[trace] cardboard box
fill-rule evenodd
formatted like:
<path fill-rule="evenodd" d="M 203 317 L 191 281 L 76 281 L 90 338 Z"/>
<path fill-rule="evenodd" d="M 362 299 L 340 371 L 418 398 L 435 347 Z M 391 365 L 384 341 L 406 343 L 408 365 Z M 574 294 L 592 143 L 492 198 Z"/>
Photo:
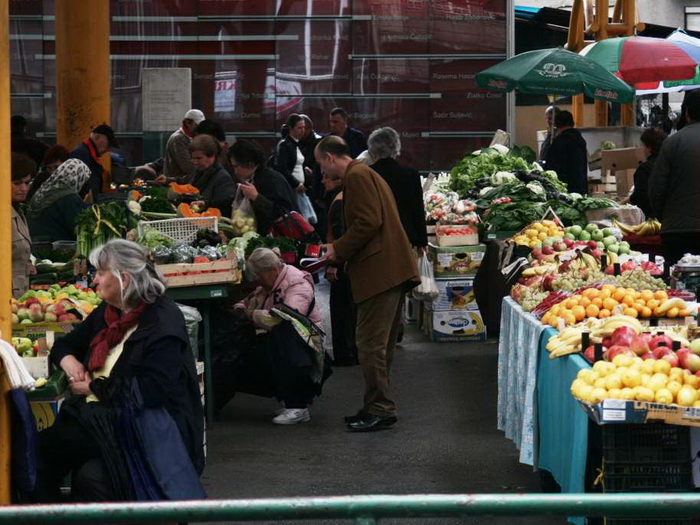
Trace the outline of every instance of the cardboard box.
<path fill-rule="evenodd" d="M 156 265 L 166 279 L 168 287 L 173 288 L 199 285 L 228 283 L 233 284 L 239 283 L 241 279 L 241 272 L 237 269 L 237 259 L 221 259 L 216 261 L 192 264 L 172 264 Z"/>
<path fill-rule="evenodd" d="M 462 277 L 475 276 L 477 271 L 480 266 L 484 256 L 486 248 L 484 244 L 479 244 L 471 246 L 447 247 L 440 247 L 433 244 L 429 245 L 430 254 L 434 261 L 435 278 Z"/>
<path fill-rule="evenodd" d="M 480 312 L 464 310 L 462 311 L 433 311 L 429 318 L 431 320 L 429 329 L 433 342 L 458 342 L 485 341 L 487 336 L 486 331 Z"/>
<path fill-rule="evenodd" d="M 431 309 L 434 311 L 444 311 L 451 310 L 455 311 L 464 310 L 478 310 L 478 306 L 475 299 L 473 287 L 474 279 L 454 279 L 448 280 L 440 279 L 436 279 L 436 282 L 439 294 L 436 300 L 431 303 Z"/>
<path fill-rule="evenodd" d="M 640 424 L 654 422 L 662 422 L 675 425 L 700 427 L 700 408 L 696 408 L 648 402 L 607 399 L 596 405 L 591 405 L 579 401 L 581 406 L 591 419 L 600 425 L 611 424 Z"/>
<path fill-rule="evenodd" d="M 23 363 L 32 377 L 35 379 L 42 378 L 49 378 L 49 356 L 36 356 L 34 357 L 21 357 Z"/>

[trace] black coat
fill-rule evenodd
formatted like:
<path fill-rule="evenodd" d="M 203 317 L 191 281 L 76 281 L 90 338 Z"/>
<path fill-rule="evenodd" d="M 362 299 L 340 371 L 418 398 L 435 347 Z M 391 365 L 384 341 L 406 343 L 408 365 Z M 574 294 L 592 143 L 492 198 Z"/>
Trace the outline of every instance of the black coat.
<path fill-rule="evenodd" d="M 662 223 L 661 234 L 674 233 L 696 233 L 700 231 L 700 179 L 697 175 L 697 169 L 700 164 L 700 122 L 689 122 L 682 129 L 665 140 L 655 161 L 649 183 L 648 193 L 654 216 Z"/>
<path fill-rule="evenodd" d="M 355 128 L 347 127 L 347 128 L 342 138 L 343 138 L 349 147 L 352 158 L 356 158 L 367 149 L 367 142 L 363 133 Z"/>
<path fill-rule="evenodd" d="M 186 330 L 183 315 L 173 301 L 163 296 L 144 310 L 137 328 L 124 344 L 124 348 L 109 377 L 91 382 L 91 388 L 101 402 L 110 402 L 110 396 L 119 396 L 119 384 L 125 384 L 124 379 L 136 378 L 146 407 L 165 407 L 176 423 L 196 471 L 201 474 L 204 466 L 203 441 L 203 413 L 195 365 Z M 104 318 L 107 303 L 103 303 L 72 331 L 56 341 L 49 357 L 57 367 L 64 356 L 73 355 L 87 367 L 90 356 L 89 346 L 92 340 L 106 325 Z"/>
<path fill-rule="evenodd" d="M 546 169 L 555 171 L 561 181 L 567 184 L 568 191 L 579 193 L 583 195 L 588 193 L 588 158 L 586 141 L 576 128 L 568 128 L 555 137 L 547 154 L 545 165 Z"/>
<path fill-rule="evenodd" d="M 653 215 L 648 193 L 649 189 L 649 181 L 657 155 L 652 153 L 644 163 L 640 164 L 634 174 L 634 190 L 630 197 L 630 202 L 640 208 L 648 219 Z"/>
<path fill-rule="evenodd" d="M 232 176 L 222 167 L 218 163 L 203 171 L 197 170 L 192 180 L 191 184 L 196 187 L 199 191 L 208 208 L 215 208 L 219 209 L 223 216 L 231 217 L 231 206 L 236 193 L 237 187 Z"/>
<path fill-rule="evenodd" d="M 402 225 L 412 246 L 421 247 L 427 246 L 427 232 L 422 188 L 419 171 L 400 165 L 396 160 L 384 157 L 371 166 L 388 184 L 394 195 Z"/>
<path fill-rule="evenodd" d="M 277 147 L 275 167 L 280 174 L 281 173 L 291 188 L 295 190 L 299 186 L 300 182 L 295 179 L 292 174 L 297 161 L 297 151 L 301 145 L 297 142 L 288 135 L 288 136 L 279 143 Z"/>
<path fill-rule="evenodd" d="M 259 194 L 252 204 L 256 220 L 258 233 L 265 236 L 275 220 L 290 211 L 297 211 L 296 198 L 292 189 L 280 173 L 270 168 L 259 166 L 256 171 L 252 182 Z"/>

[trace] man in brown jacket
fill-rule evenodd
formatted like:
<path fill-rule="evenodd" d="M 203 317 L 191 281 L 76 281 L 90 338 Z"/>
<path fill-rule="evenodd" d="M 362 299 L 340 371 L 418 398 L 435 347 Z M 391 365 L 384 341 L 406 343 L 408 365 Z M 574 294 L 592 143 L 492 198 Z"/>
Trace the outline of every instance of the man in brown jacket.
<path fill-rule="evenodd" d="M 350 430 L 360 432 L 377 430 L 391 426 L 397 421 L 395 402 L 389 398 L 389 375 L 396 343 L 401 310 L 402 293 L 419 283 L 418 272 L 409 242 L 401 223 L 392 191 L 382 177 L 366 165 L 351 158 L 347 144 L 340 137 L 328 136 L 319 142 L 315 150 L 315 157 L 323 173 L 329 177 L 343 180 L 346 227 L 346 233 L 334 242 L 325 246 L 327 258 L 346 262 L 354 300 L 357 304 L 356 344 L 365 382 L 364 406 L 356 415 L 345 418 Z"/>

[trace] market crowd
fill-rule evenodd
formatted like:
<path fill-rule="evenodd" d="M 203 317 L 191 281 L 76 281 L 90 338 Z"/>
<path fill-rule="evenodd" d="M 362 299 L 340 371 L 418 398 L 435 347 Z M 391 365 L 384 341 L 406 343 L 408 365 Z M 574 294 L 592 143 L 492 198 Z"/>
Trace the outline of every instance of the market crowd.
<path fill-rule="evenodd" d="M 368 432 L 392 427 L 397 421 L 397 408 L 390 391 L 390 376 L 395 349 L 402 336 L 402 307 L 406 293 L 419 282 L 416 260 L 428 245 L 420 173 L 396 160 L 402 151 L 399 134 L 389 126 L 375 130 L 368 136 L 348 125 L 348 115 L 341 107 L 330 111 L 328 134 L 320 136 L 307 115 L 291 114 L 282 127 L 282 138 L 273 151 L 266 151 L 253 140 L 229 142 L 222 126 L 196 109 L 188 110 L 166 143 L 162 157 L 134 169 L 134 176 L 156 185 L 187 184 L 197 189 L 199 209 L 216 208 L 229 217 L 240 199 L 250 202 L 260 236 L 294 212 L 315 229 L 330 290 L 332 360 L 325 351 L 323 319 L 314 292 L 319 277 L 284 261 L 276 250 L 256 248 L 246 261 L 246 272 L 253 281 L 251 293 L 231 307 L 237 339 L 244 347 L 236 378 L 256 383 L 259 392 L 281 402 L 271 422 L 287 426 L 311 420 L 310 405 L 335 366 L 359 366 L 366 385 L 356 413 L 344 417 L 348 432 Z M 196 372 L 182 313 L 165 294 L 166 282 L 141 245 L 117 238 L 94 250 L 89 257 L 102 304 L 71 332 L 56 341 L 49 359 L 68 376 L 70 394 L 53 425 L 38 435 L 36 490 L 27 498 L 37 502 L 61 502 L 60 486 L 69 473 L 74 501 L 181 499 L 204 497 L 199 479 L 203 466 L 203 415 Z M 120 145 L 110 125 L 100 123 L 75 149 L 47 145 L 27 135 L 24 117 L 12 117 L 12 171 L 13 295 L 18 298 L 28 290 L 32 251 L 58 241 L 75 242 L 75 217 L 109 190 L 109 179 L 100 159 Z M 279 322 L 270 311 L 290 312 L 298 322 Z"/>

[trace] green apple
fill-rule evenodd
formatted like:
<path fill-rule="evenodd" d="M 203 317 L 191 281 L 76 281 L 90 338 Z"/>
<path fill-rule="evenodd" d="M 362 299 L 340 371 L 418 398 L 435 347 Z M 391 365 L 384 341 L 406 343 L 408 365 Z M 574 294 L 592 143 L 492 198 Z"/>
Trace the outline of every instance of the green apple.
<path fill-rule="evenodd" d="M 613 235 L 613 231 L 609 228 L 605 228 L 602 230 L 605 237 L 612 235 Z"/>
<path fill-rule="evenodd" d="M 580 235 L 583 230 L 580 225 L 575 225 L 568 228 L 568 233 L 573 234 L 576 238 Z"/>
<path fill-rule="evenodd" d="M 604 237 L 603 231 L 598 229 L 599 230 L 594 230 L 591 234 L 591 239 L 597 241 L 601 241 L 603 240 L 605 236 Z"/>
<path fill-rule="evenodd" d="M 620 254 L 629 254 L 631 250 L 629 243 L 625 241 L 621 242 L 619 245 Z"/>
<path fill-rule="evenodd" d="M 616 242 L 615 244 L 612 244 L 606 247 L 607 251 L 615 254 L 619 253 L 619 246 Z"/>
<path fill-rule="evenodd" d="M 592 223 L 586 226 L 585 231 L 591 233 L 594 231 L 599 229 L 597 225 Z"/>
<path fill-rule="evenodd" d="M 591 234 L 587 231 L 583 230 L 579 236 L 579 240 L 582 241 L 589 241 L 591 238 Z"/>
<path fill-rule="evenodd" d="M 564 236 L 565 239 L 568 239 L 573 241 L 577 240 L 577 236 L 574 234 L 570 232 L 567 232 Z"/>
<path fill-rule="evenodd" d="M 553 238 L 547 237 L 549 238 L 545 238 L 542 243 L 543 246 L 553 246 L 554 242 L 555 242 Z"/>
<path fill-rule="evenodd" d="M 608 236 L 602 239 L 602 241 L 606 248 L 614 244 L 618 244 L 618 243 L 617 239 L 613 236 Z"/>

